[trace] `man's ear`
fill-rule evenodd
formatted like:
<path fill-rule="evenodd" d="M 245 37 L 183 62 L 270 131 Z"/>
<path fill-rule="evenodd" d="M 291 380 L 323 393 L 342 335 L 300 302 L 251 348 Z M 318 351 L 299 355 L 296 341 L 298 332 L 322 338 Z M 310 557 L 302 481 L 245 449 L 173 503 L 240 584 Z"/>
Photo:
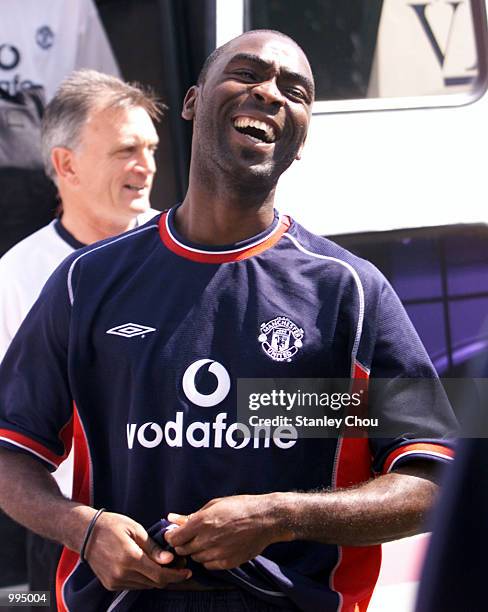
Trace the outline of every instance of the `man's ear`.
<path fill-rule="evenodd" d="M 305 133 L 303 137 L 303 139 L 296 156 L 295 159 L 299 161 L 302 157 L 302 153 L 307 139 L 310 126 L 311 116 L 311 109 L 309 109 L 309 113 L 308 120 Z"/>
<path fill-rule="evenodd" d="M 181 116 L 186 120 L 190 121 L 194 118 L 197 100 L 198 99 L 199 87 L 197 86 L 192 86 L 187 92 L 184 99 L 183 104 Z"/>
<path fill-rule="evenodd" d="M 299 149 L 295 158 L 296 160 L 300 160 L 302 156 L 302 152 L 305 144 L 305 139 L 306 141 L 305 137 Z"/>
<path fill-rule="evenodd" d="M 63 147 L 54 147 L 51 152 L 51 161 L 57 176 L 74 185 L 78 183 L 78 177 L 76 173 L 74 162 L 74 152 L 70 149 Z"/>

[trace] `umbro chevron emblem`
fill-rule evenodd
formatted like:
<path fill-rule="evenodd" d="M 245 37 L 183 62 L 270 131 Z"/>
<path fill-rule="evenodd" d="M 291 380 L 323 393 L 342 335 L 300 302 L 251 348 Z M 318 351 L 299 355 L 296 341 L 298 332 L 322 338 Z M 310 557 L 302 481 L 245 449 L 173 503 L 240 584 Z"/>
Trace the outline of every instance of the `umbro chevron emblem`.
<path fill-rule="evenodd" d="M 147 334 L 156 331 L 156 328 L 141 325 L 133 323 L 127 323 L 112 328 L 106 331 L 107 334 L 111 334 L 121 336 L 126 338 L 130 338 Z"/>

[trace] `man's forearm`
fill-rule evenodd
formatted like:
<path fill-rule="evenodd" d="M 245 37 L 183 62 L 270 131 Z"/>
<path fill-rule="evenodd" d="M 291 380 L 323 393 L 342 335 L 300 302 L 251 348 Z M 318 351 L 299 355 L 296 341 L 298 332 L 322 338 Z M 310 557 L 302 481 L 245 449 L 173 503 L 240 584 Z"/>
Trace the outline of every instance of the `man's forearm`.
<path fill-rule="evenodd" d="M 18 522 L 42 536 L 59 542 L 73 550 L 79 552 L 84 534 L 89 523 L 95 512 L 93 508 L 67 499 L 62 495 L 55 480 L 45 468 L 34 459 L 26 455 L 0 448 L 0 506 L 4 512 Z"/>
<path fill-rule="evenodd" d="M 434 481 L 431 466 L 421 464 L 379 477 L 355 488 L 319 493 L 285 493 L 271 494 L 276 520 L 277 540 L 310 540 L 342 545 L 359 546 L 377 544 L 412 535 L 420 531 L 426 514 L 432 505 L 438 488 Z"/>
<path fill-rule="evenodd" d="M 0 448 L 0 506 L 11 517 L 42 536 L 57 541 L 79 553 L 88 525 L 97 512 L 91 507 L 74 502 L 63 497 L 56 483 L 47 470 L 35 460 L 25 455 Z M 173 555 L 157 546 L 142 526 L 127 516 L 106 512 L 98 519 L 90 537 L 89 544 L 85 551 L 85 558 L 103 586 L 109 590 L 117 590 L 149 588 L 164 588 L 170 583 L 183 582 L 191 576 L 191 571 L 184 568 L 180 569 L 164 567 L 173 560 Z"/>
<path fill-rule="evenodd" d="M 164 537 L 180 556 L 190 556 L 210 571 L 234 568 L 262 553 L 270 544 L 296 540 L 306 540 L 346 546 L 364 546 L 382 543 L 420 532 L 423 521 L 434 500 L 437 489 L 434 467 L 426 462 L 418 461 L 393 473 L 380 476 L 355 488 L 321 492 L 281 492 L 258 495 L 239 495 L 214 499 L 188 516 L 170 513 L 168 519 L 180 527 L 167 532 Z"/>

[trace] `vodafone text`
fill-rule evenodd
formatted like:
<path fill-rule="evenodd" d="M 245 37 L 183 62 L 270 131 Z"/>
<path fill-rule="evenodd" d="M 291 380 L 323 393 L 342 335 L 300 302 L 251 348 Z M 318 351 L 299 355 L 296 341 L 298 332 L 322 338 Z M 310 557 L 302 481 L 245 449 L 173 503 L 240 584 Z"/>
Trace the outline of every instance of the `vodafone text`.
<path fill-rule="evenodd" d="M 141 425 L 134 423 L 127 423 L 127 443 L 130 450 L 137 444 L 145 448 L 154 448 L 164 444 L 171 447 L 177 447 L 190 446 L 196 448 L 221 448 L 225 446 L 237 450 L 244 448 L 250 445 L 254 448 L 269 448 L 271 444 L 281 449 L 288 449 L 295 445 L 299 434 L 293 425 L 280 424 L 273 429 L 268 425 L 257 425 L 251 428 L 243 423 L 226 423 L 227 413 L 223 412 L 217 414 L 214 421 L 195 421 L 185 426 L 184 421 L 184 412 L 176 412 L 175 420 L 162 423 L 148 422 Z"/>

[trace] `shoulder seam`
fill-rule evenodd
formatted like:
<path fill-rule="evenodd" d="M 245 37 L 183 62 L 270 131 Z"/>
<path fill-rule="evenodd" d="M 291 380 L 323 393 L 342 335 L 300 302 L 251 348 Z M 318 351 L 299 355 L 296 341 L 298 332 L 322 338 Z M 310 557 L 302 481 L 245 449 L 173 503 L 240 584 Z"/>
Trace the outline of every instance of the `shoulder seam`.
<path fill-rule="evenodd" d="M 137 234 L 145 231 L 150 229 L 157 228 L 157 224 L 153 224 L 136 230 L 128 234 L 124 234 L 120 236 L 114 238 L 108 242 L 98 246 L 96 246 L 78 256 L 71 264 L 68 272 L 67 283 L 68 292 L 71 306 L 73 305 L 74 299 L 72 284 L 72 276 L 75 265 L 85 256 L 90 254 L 103 248 L 111 245 L 122 240 L 129 238 Z"/>
<path fill-rule="evenodd" d="M 283 236 L 292 242 L 298 250 L 312 257 L 325 260 L 332 261 L 341 265 L 347 269 L 351 274 L 355 282 L 359 298 L 359 307 L 358 322 L 353 347 L 351 354 L 351 377 L 354 377 L 354 369 L 357 359 L 357 355 L 362 334 L 364 318 L 365 302 L 363 285 L 357 272 L 352 265 L 347 262 L 335 257 L 315 253 L 307 249 L 293 236 L 287 232 Z"/>

